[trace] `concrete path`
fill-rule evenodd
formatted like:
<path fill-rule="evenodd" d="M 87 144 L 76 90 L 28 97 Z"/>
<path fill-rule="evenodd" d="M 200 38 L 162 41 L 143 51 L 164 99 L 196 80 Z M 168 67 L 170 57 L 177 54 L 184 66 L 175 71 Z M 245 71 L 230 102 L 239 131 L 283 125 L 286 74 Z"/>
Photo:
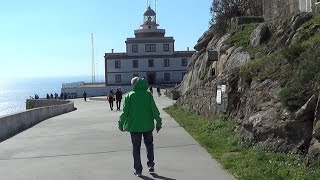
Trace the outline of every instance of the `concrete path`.
<path fill-rule="evenodd" d="M 114 111 L 110 111 L 106 102 L 96 101 L 84 102 L 80 99 L 75 101 L 75 106 L 79 109 L 70 113 L 46 120 L 30 129 L 19 134 L 12 138 L 0 143 L 0 179 L 7 180 L 101 180 L 120 180 L 141 179 L 133 175 L 133 160 L 131 152 L 131 147 L 130 134 L 121 132 L 117 129 L 117 122 L 120 112 Z M 213 180 L 234 179 L 214 160 L 210 156 L 196 141 L 167 114 L 162 109 L 161 114 L 164 126 L 159 134 L 154 133 L 155 149 L 155 165 L 156 174 L 148 174 L 146 167 L 146 158 L 144 145 L 141 153 L 144 170 L 142 179 L 155 179 L 170 180 L 174 179 L 189 180 L 203 180 Z M 155 97 L 159 110 L 174 103 L 170 99 L 163 97 Z"/>

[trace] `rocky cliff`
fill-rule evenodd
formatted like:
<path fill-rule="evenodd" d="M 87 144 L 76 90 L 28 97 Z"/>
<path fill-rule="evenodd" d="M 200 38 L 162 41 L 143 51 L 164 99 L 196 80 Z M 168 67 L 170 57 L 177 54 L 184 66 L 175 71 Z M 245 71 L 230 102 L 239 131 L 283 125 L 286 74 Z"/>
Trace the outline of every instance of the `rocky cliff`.
<path fill-rule="evenodd" d="M 292 153 L 305 153 L 314 156 L 320 153 L 320 120 L 318 104 L 319 92 L 312 90 L 306 91 L 298 108 L 291 109 L 282 102 L 281 91 L 292 82 L 291 75 L 296 71 L 292 70 L 288 75 L 284 69 L 292 67 L 282 57 L 275 56 L 287 51 L 281 49 L 293 46 L 298 43 L 303 42 L 315 37 L 319 38 L 307 47 L 313 51 L 319 49 L 320 36 L 319 29 L 320 20 L 310 20 L 313 14 L 302 14 L 292 18 L 291 22 L 287 26 L 280 25 L 272 28 L 268 23 L 254 24 L 242 27 L 236 27 L 234 31 L 218 37 L 211 28 L 200 37 L 195 47 L 197 51 L 191 59 L 188 65 L 188 71 L 179 87 L 182 95 L 177 102 L 178 105 L 190 111 L 209 116 L 224 114 L 234 118 L 238 125 L 237 129 L 243 141 L 249 142 L 267 150 Z M 245 43 L 241 43 L 244 37 Z M 261 64 L 268 66 L 264 68 Z"/>

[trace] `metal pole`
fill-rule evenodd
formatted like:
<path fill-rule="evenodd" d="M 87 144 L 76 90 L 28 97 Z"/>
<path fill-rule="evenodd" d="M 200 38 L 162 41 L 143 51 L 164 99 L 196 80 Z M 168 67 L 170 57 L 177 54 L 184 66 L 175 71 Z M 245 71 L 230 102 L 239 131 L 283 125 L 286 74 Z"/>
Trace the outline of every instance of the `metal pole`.
<path fill-rule="evenodd" d="M 155 0 L 155 13 L 156 11 L 155 20 L 156 25 L 157 23 L 157 0 Z"/>
<path fill-rule="evenodd" d="M 91 33 L 91 37 L 92 51 L 92 83 L 96 82 L 95 81 L 95 67 L 94 52 L 94 46 L 93 33 Z"/>

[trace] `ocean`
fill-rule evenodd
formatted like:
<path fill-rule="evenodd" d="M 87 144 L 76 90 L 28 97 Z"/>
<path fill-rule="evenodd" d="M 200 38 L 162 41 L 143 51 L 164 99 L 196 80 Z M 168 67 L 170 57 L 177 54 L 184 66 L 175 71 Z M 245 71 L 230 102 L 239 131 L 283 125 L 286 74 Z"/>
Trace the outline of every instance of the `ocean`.
<path fill-rule="evenodd" d="M 47 93 L 50 94 L 58 93 L 60 95 L 62 84 L 63 83 L 77 82 L 82 81 L 89 82 L 90 77 L 61 77 L 57 78 L 34 78 L 8 79 L 6 80 L 0 79 L 0 117 L 27 110 L 26 109 L 26 99 L 28 99 L 36 94 L 38 94 L 40 98 L 45 98 Z"/>

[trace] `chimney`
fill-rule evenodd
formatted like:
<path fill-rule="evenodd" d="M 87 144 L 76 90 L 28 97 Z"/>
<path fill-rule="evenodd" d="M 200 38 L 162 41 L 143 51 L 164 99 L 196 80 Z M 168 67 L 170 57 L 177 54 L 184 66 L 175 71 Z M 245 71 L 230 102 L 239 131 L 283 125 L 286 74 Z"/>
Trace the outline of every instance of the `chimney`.
<path fill-rule="evenodd" d="M 111 49 L 111 53 L 114 53 L 114 49 Z"/>

